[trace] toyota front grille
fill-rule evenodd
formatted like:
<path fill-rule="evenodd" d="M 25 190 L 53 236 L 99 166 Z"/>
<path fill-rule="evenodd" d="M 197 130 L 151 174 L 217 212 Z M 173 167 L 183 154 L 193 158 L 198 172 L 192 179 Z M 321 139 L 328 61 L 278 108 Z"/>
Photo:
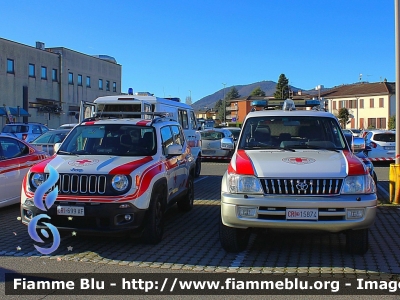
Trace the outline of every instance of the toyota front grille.
<path fill-rule="evenodd" d="M 334 195 L 339 194 L 342 186 L 343 179 L 263 179 L 261 180 L 263 188 L 265 194 L 300 195 Z"/>

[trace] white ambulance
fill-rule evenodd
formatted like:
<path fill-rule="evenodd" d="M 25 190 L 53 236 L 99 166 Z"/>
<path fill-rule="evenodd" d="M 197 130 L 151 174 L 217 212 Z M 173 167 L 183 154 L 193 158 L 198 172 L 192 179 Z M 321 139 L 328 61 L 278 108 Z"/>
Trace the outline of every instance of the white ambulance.
<path fill-rule="evenodd" d="M 221 184 L 221 207 L 220 240 L 225 251 L 234 252 L 243 251 L 247 246 L 252 228 L 302 230 L 317 230 L 331 232 L 342 232 L 346 234 L 346 248 L 350 253 L 363 254 L 368 250 L 368 242 L 369 228 L 374 224 L 377 207 L 376 186 L 367 166 L 351 151 L 335 116 L 327 112 L 303 110 L 294 110 L 293 100 L 288 110 L 265 110 L 251 112 L 246 116 L 236 148 Z M 233 143 L 229 138 L 221 142 L 228 148 Z"/>
<path fill-rule="evenodd" d="M 91 102 L 82 101 L 80 109 L 79 122 L 82 122 L 84 118 L 99 117 L 114 117 L 123 118 L 132 117 L 136 118 L 141 117 L 145 119 L 150 119 L 151 115 L 143 115 L 143 112 L 163 112 L 169 117 L 179 122 L 184 132 L 185 137 L 191 150 L 191 152 L 196 161 L 195 177 L 199 177 L 201 170 L 201 136 L 198 130 L 201 130 L 201 126 L 197 122 L 193 108 L 189 105 L 180 102 L 180 98 L 161 98 L 147 92 L 139 92 L 141 93 L 123 95 L 107 96 L 100 97 Z"/>

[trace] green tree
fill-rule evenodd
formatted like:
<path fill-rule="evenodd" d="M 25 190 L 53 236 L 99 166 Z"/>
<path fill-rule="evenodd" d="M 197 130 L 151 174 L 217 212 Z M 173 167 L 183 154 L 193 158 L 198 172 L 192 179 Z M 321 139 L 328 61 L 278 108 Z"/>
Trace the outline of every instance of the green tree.
<path fill-rule="evenodd" d="M 396 117 L 397 116 L 394 115 L 390 116 L 390 117 L 388 121 L 388 129 L 395 129 L 396 125 Z"/>
<path fill-rule="evenodd" d="M 278 82 L 276 86 L 276 90 L 274 94 L 274 98 L 277 99 L 282 99 L 284 100 L 289 98 L 289 84 L 288 86 L 289 81 L 286 77 L 285 74 L 281 74 L 279 77 Z"/>
<path fill-rule="evenodd" d="M 221 101 L 221 102 L 219 105 L 218 113 L 217 115 L 221 122 L 226 122 L 226 107 L 230 106 L 230 100 L 240 98 L 240 95 L 238 91 L 235 87 L 232 87 L 226 95 L 223 101 L 222 100 L 217 101 L 216 105 Z M 225 103 L 225 107 L 224 105 Z"/>
<path fill-rule="evenodd" d="M 337 116 L 342 127 L 343 128 L 345 128 L 350 118 L 350 114 L 347 108 L 340 108 Z"/>
<path fill-rule="evenodd" d="M 250 96 L 258 96 L 265 97 L 265 92 L 263 90 L 262 91 L 260 87 L 255 88 L 251 93 Z"/>
<path fill-rule="evenodd" d="M 225 95 L 225 100 L 229 100 L 236 99 L 240 97 L 240 94 L 239 94 L 237 89 L 234 87 L 232 87 L 230 91 Z"/>
<path fill-rule="evenodd" d="M 224 114 L 223 101 L 224 100 L 220 99 L 215 103 L 214 109 L 216 113 L 217 111 L 217 117 L 219 120 L 223 120 L 224 115 L 222 114 Z"/>

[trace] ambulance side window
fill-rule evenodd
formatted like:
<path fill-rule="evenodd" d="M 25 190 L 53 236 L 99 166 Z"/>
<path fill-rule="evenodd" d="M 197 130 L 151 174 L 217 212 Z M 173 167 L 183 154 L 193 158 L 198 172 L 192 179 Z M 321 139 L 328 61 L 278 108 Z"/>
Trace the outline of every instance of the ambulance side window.
<path fill-rule="evenodd" d="M 183 129 L 188 129 L 188 115 L 186 110 L 180 110 L 179 108 L 178 113 L 178 120 L 181 125 Z"/>
<path fill-rule="evenodd" d="M 191 111 L 190 114 L 190 120 L 191 128 L 192 130 L 196 130 L 198 129 L 197 120 L 193 111 Z"/>

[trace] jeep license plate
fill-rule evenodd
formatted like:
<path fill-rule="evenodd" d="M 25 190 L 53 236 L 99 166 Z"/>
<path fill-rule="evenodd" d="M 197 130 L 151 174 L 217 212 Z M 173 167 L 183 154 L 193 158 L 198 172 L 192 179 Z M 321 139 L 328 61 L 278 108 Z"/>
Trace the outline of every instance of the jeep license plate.
<path fill-rule="evenodd" d="M 318 209 L 286 209 L 286 219 L 289 220 L 318 220 Z"/>
<path fill-rule="evenodd" d="M 84 209 L 83 207 L 69 206 L 58 206 L 57 209 L 57 215 L 61 215 L 76 216 L 84 216 Z"/>

